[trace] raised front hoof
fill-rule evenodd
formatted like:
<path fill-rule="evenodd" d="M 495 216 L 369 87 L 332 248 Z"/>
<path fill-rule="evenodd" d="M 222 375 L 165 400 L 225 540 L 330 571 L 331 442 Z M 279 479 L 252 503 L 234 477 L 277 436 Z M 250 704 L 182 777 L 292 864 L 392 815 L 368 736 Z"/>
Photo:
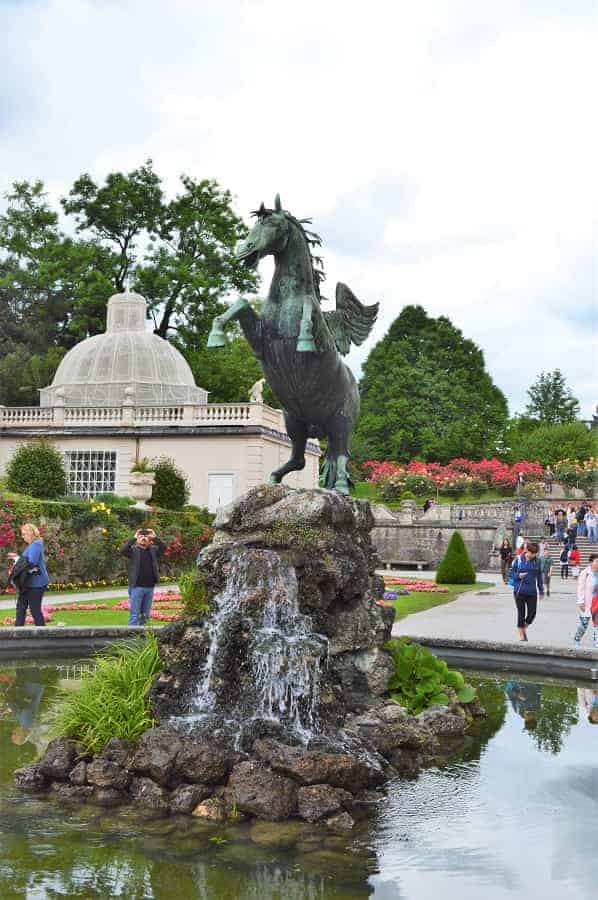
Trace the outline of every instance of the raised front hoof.
<path fill-rule="evenodd" d="M 208 338 L 207 343 L 207 348 L 220 348 L 225 346 L 226 341 L 224 333 L 221 329 L 219 330 L 212 330 Z"/>
<path fill-rule="evenodd" d="M 314 340 L 310 338 L 304 339 L 299 339 L 297 343 L 296 348 L 297 352 L 315 352 L 316 348 Z"/>

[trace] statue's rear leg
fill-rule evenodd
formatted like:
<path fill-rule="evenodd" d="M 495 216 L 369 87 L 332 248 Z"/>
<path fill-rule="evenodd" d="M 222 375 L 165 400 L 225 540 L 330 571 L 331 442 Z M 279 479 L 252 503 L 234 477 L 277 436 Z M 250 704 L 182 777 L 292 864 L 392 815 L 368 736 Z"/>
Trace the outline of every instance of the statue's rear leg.
<path fill-rule="evenodd" d="M 349 478 L 347 470 L 349 455 L 348 449 L 351 426 L 348 419 L 342 412 L 338 412 L 330 421 L 326 429 L 328 441 L 327 461 L 325 467 L 326 476 L 325 487 L 335 490 L 340 493 L 350 494 Z"/>
<path fill-rule="evenodd" d="M 305 422 L 293 416 L 292 414 L 285 412 L 285 421 L 288 434 L 292 442 L 292 454 L 289 460 L 281 467 L 270 474 L 270 482 L 274 484 L 280 483 L 285 475 L 292 471 L 301 471 L 305 466 L 305 451 L 307 440 L 307 427 Z"/>

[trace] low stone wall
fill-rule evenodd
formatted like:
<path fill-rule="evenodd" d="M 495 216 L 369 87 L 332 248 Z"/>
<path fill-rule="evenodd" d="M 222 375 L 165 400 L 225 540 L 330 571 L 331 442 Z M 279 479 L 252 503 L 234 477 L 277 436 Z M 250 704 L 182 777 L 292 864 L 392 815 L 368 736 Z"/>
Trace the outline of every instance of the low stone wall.
<path fill-rule="evenodd" d="M 472 525 L 468 524 L 456 526 L 448 523 L 422 524 L 412 524 L 408 525 L 386 520 L 383 522 L 377 522 L 372 532 L 372 539 L 379 555 L 383 561 L 400 560 L 426 560 L 431 569 L 436 567 L 446 551 L 450 538 L 454 531 L 458 530 L 464 540 L 473 564 L 477 569 L 499 570 L 498 558 L 493 552 L 497 530 L 495 525 Z"/>

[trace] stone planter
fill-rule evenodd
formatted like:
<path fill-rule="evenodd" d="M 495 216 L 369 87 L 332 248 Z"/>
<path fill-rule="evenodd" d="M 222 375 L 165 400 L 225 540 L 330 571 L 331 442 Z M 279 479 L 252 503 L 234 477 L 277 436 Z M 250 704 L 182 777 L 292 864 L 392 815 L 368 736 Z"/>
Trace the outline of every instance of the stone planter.
<path fill-rule="evenodd" d="M 152 494 L 153 487 L 155 483 L 155 473 L 151 472 L 132 472 L 130 475 L 130 496 L 136 501 L 135 508 L 147 510 L 151 508 L 146 504 Z"/>

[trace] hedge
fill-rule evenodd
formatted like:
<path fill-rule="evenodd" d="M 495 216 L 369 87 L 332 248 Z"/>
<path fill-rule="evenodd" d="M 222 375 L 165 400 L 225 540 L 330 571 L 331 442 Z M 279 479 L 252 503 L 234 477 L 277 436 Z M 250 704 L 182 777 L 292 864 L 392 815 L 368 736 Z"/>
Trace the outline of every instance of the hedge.
<path fill-rule="evenodd" d="M 206 510 L 191 506 L 178 511 L 155 509 L 148 513 L 133 507 L 114 506 L 102 501 L 67 500 L 51 501 L 0 493 L 0 590 L 8 584 L 9 561 L 7 553 L 21 551 L 20 525 L 28 521 L 39 525 L 44 542 L 52 588 L 106 585 L 126 582 L 126 563 L 120 555 L 120 547 L 140 526 L 151 527 L 167 545 L 160 566 L 163 578 L 176 580 L 180 574 L 193 566 L 197 553 L 211 538 L 213 517 Z"/>

